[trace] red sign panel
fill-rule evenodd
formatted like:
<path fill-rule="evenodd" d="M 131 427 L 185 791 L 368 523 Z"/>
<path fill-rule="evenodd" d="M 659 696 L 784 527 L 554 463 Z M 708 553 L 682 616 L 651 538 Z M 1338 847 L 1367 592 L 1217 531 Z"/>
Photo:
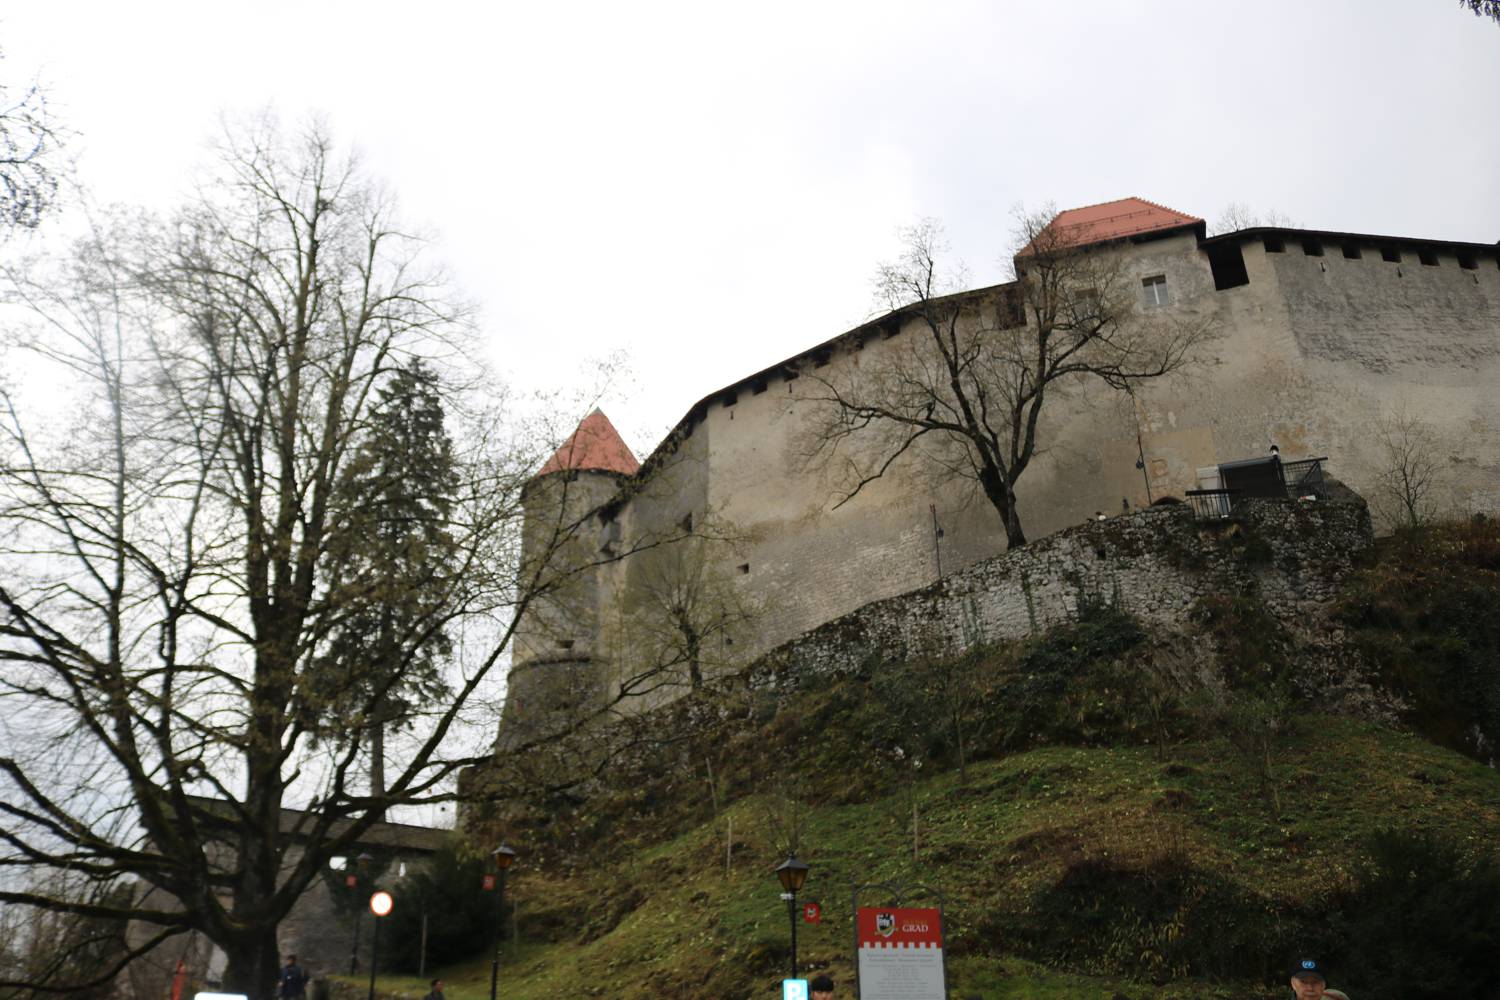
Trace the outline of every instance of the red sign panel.
<path fill-rule="evenodd" d="M 860 907 L 857 916 L 859 948 L 942 948 L 941 911 L 937 908 L 892 908 Z"/>
<path fill-rule="evenodd" d="M 809 923 L 821 923 L 821 909 L 820 904 L 812 902 L 803 904 L 803 921 Z"/>
<path fill-rule="evenodd" d="M 345 883 L 346 887 L 355 887 L 357 884 L 357 876 L 350 874 L 345 876 Z"/>
<path fill-rule="evenodd" d="M 484 874 L 482 877 L 482 889 L 486 891 L 490 891 L 494 890 L 496 880 L 494 874 Z"/>

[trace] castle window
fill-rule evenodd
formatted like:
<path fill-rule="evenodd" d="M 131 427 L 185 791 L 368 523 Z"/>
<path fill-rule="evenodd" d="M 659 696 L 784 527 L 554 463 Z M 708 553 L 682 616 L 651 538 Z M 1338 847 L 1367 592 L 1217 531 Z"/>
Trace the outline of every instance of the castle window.
<path fill-rule="evenodd" d="M 818 351 L 813 357 L 815 369 L 827 366 L 830 361 L 830 353 L 827 351 Z"/>
<path fill-rule="evenodd" d="M 1263 238 L 1263 244 L 1265 252 L 1270 253 L 1283 253 L 1285 249 L 1285 243 L 1283 237 L 1279 235 L 1268 235 Z"/>
<path fill-rule="evenodd" d="M 1160 306 L 1168 304 L 1169 297 L 1165 275 L 1155 275 L 1142 279 L 1143 293 L 1146 305 Z"/>
<path fill-rule="evenodd" d="M 745 563 L 738 566 L 738 572 L 742 575 L 748 575 L 750 572 L 750 563 Z"/>
<path fill-rule="evenodd" d="M 731 391 L 724 394 L 723 399 L 723 404 L 726 408 L 734 406 L 737 402 L 738 396 L 737 392 Z"/>
<path fill-rule="evenodd" d="M 1421 264 L 1425 266 L 1435 267 L 1439 265 L 1437 254 L 1434 250 L 1428 249 L 1419 249 L 1418 256 Z"/>
<path fill-rule="evenodd" d="M 1249 284 L 1249 280 L 1243 257 L 1241 246 L 1237 243 L 1221 243 L 1210 246 L 1207 252 L 1216 290 L 1224 290 Z"/>
<path fill-rule="evenodd" d="M 1458 261 L 1461 268 L 1468 270 L 1476 270 L 1478 266 L 1477 255 L 1470 251 L 1462 251 L 1457 254 Z"/>
<path fill-rule="evenodd" d="M 693 530 L 694 523 L 692 514 L 690 512 L 681 519 L 680 525 L 682 530 L 689 533 Z"/>
<path fill-rule="evenodd" d="M 565 651 L 572 650 L 576 640 L 569 639 L 556 640 L 557 647 Z"/>
<path fill-rule="evenodd" d="M 752 384 L 752 394 L 758 395 L 767 391 L 767 386 L 768 384 L 766 379 L 757 379 Z"/>
<path fill-rule="evenodd" d="M 1381 247 L 1381 256 L 1384 261 L 1399 264 L 1402 258 L 1399 248 L 1389 245 Z"/>
<path fill-rule="evenodd" d="M 1023 299 L 1020 289 L 1017 285 L 1012 285 L 1001 290 L 1000 295 L 998 313 L 1000 328 L 1005 329 L 1025 326 L 1026 322 Z"/>
<path fill-rule="evenodd" d="M 1342 252 L 1345 259 L 1358 260 L 1362 258 L 1361 249 L 1358 243 L 1347 241 L 1342 244 Z"/>
<path fill-rule="evenodd" d="M 1310 238 L 1302 240 L 1302 247 L 1304 254 L 1308 256 L 1319 257 L 1325 256 L 1322 241 Z"/>

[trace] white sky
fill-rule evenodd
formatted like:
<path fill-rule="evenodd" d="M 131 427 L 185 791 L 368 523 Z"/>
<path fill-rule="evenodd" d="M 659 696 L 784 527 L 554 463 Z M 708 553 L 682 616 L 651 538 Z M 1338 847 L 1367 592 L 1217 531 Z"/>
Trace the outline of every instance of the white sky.
<path fill-rule="evenodd" d="M 409 219 L 434 228 L 464 292 L 481 303 L 492 356 L 520 388 L 583 381 L 584 359 L 627 349 L 638 379 L 634 396 L 606 399 L 605 409 L 641 453 L 699 397 L 850 327 L 870 314 L 872 267 L 894 250 L 893 230 L 927 214 L 944 220 L 977 285 L 996 278 L 1014 203 L 1071 207 L 1135 194 L 1213 220 L 1231 200 L 1284 213 L 1308 227 L 1489 242 L 1500 238 L 1500 128 L 1492 98 L 1500 89 L 1500 27 L 1461 11 L 1454 0 L 1244 0 L 737 4 L 272 2 L 128 4 L 6 0 L 0 7 L 1 71 L 13 85 L 38 72 L 60 116 L 79 133 L 80 174 L 97 197 L 166 207 L 184 193 L 219 113 L 274 105 L 286 122 L 316 110 L 399 192 Z"/>

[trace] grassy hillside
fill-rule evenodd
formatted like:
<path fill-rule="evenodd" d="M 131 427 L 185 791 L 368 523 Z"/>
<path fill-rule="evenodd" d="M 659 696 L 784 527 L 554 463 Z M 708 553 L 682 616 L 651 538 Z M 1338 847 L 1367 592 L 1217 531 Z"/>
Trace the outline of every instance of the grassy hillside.
<path fill-rule="evenodd" d="M 521 942 L 504 953 L 503 997 L 772 997 L 788 963 L 788 917 L 771 870 L 793 840 L 812 869 L 803 898 L 823 903 L 824 923 L 798 926 L 803 970 L 830 972 L 852 998 L 850 882 L 920 881 L 946 893 L 950 980 L 955 998 L 1282 997 L 1282 966 L 1293 953 L 1319 953 L 1356 997 L 1490 994 L 1482 978 L 1500 941 L 1494 839 L 1500 827 L 1500 774 L 1481 763 L 1497 676 L 1493 623 L 1500 587 L 1492 565 L 1494 526 L 1466 527 L 1394 542 L 1349 587 L 1335 617 L 1359 652 L 1330 694 L 1327 670 L 1309 665 L 1328 651 L 1286 634 L 1248 594 L 1203 602 L 1195 635 L 1145 637 L 1131 620 L 1099 606 L 1071 627 L 953 661 L 874 665 L 866 676 L 830 679 L 777 695 L 728 690 L 681 706 L 664 740 L 586 799 L 538 799 L 508 830 L 524 859 L 512 877 Z M 488 957 L 439 970 L 455 1000 L 488 996 Z M 1386 723 L 1325 713 L 1334 704 L 1366 706 Z M 426 989 L 410 979 L 386 984 L 418 996 Z"/>

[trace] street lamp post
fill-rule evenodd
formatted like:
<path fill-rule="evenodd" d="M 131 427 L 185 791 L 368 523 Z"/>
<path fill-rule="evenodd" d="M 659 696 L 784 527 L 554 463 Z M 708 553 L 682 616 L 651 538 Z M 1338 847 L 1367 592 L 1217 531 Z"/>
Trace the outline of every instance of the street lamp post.
<path fill-rule="evenodd" d="M 372 929 L 370 980 L 368 1000 L 375 1000 L 375 991 L 378 962 L 378 949 L 380 918 L 388 915 L 393 909 L 393 898 L 389 892 L 377 891 L 370 896 L 369 908 L 375 918 Z"/>
<path fill-rule="evenodd" d="M 359 875 L 366 873 L 374 857 L 366 853 L 361 853 L 355 860 L 355 870 L 346 874 L 346 886 L 352 889 L 357 887 L 359 883 Z M 356 911 L 354 918 L 354 927 L 353 942 L 350 955 L 349 976 L 357 974 L 357 963 L 362 915 L 361 911 Z"/>
<path fill-rule="evenodd" d="M 517 855 L 515 850 L 503 844 L 490 854 L 496 871 L 490 878 L 495 880 L 497 896 L 495 938 L 490 991 L 490 1000 L 496 1000 L 501 945 L 503 938 L 503 904 L 506 876 Z"/>
<path fill-rule="evenodd" d="M 799 860 L 793 853 L 780 865 L 774 870 L 783 888 L 782 899 L 787 902 L 791 928 L 791 979 L 797 979 L 797 918 L 796 895 L 803 887 L 810 867 Z"/>

